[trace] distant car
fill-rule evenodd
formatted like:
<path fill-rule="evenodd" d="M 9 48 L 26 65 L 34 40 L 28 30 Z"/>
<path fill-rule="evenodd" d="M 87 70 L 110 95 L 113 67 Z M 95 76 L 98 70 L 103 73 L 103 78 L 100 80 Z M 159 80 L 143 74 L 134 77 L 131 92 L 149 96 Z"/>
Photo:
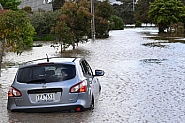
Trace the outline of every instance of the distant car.
<path fill-rule="evenodd" d="M 17 72 L 14 80 L 8 92 L 8 96 L 7 109 L 11 111 L 32 112 L 42 112 L 65 111 L 83 111 L 89 109 L 93 109 L 96 101 L 97 100 L 101 90 L 101 86 L 97 77 L 98 76 L 104 76 L 104 70 L 95 70 L 94 75 L 91 68 L 87 61 L 83 58 L 45 58 L 31 61 L 25 63 L 20 66 Z"/>

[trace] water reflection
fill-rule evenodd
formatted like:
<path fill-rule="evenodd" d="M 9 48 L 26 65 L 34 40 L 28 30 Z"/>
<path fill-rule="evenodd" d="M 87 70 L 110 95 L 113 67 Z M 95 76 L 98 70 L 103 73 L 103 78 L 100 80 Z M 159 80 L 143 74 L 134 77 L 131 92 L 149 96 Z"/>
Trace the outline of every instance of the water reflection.
<path fill-rule="evenodd" d="M 142 32 L 143 36 L 144 34 L 143 38 L 150 39 L 154 39 L 152 40 L 158 41 L 162 43 L 177 43 L 175 42 L 185 43 L 185 41 L 184 37 L 172 37 L 165 34 L 164 35 L 160 35 L 157 33 Z"/>
<path fill-rule="evenodd" d="M 169 46 L 163 44 L 161 44 L 165 42 L 151 42 L 153 43 L 149 43 L 143 44 L 144 46 L 153 47 L 166 48 Z"/>
<path fill-rule="evenodd" d="M 9 112 L 8 115 L 9 113 L 9 121 L 7 122 L 12 123 L 43 123 L 41 122 L 48 123 L 52 123 L 50 122 L 57 123 L 86 123 L 87 119 L 91 118 L 92 112 L 88 111 L 86 113 L 82 112 L 74 113 L 13 113 Z"/>
<path fill-rule="evenodd" d="M 144 59 L 139 61 L 144 64 L 152 63 L 159 64 L 168 59 Z"/>
<path fill-rule="evenodd" d="M 63 51 L 62 54 L 59 54 L 56 56 L 61 57 L 75 57 L 86 56 L 90 55 L 90 53 L 87 49 L 83 49 L 79 48 L 78 49 L 70 50 Z"/>

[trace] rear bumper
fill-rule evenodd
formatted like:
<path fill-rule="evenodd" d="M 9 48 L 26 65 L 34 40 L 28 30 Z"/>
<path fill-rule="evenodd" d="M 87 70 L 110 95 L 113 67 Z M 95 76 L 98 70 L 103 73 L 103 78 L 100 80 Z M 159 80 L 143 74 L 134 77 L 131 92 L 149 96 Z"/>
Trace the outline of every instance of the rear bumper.
<path fill-rule="evenodd" d="M 84 100 L 78 100 L 77 102 L 73 103 L 63 104 L 47 105 L 41 105 L 35 106 L 37 105 L 27 106 L 20 106 L 14 105 L 16 104 L 11 102 L 14 100 L 9 99 L 8 101 L 7 108 L 9 111 L 16 112 L 37 112 L 35 113 L 40 112 L 67 112 L 65 111 L 69 112 L 82 111 L 86 110 L 90 107 L 89 102 L 88 102 Z"/>
<path fill-rule="evenodd" d="M 74 105 L 72 106 L 63 106 L 49 107 L 35 108 L 25 108 L 27 107 L 23 108 L 19 108 L 13 109 L 10 111 L 15 112 L 27 112 L 30 113 L 28 112 L 33 113 L 37 113 L 52 112 L 74 112 L 79 111 L 77 112 L 81 111 L 85 111 L 86 110 L 83 106 L 79 105 Z M 79 109 L 80 107 L 80 110 L 77 110 L 77 107 Z"/>

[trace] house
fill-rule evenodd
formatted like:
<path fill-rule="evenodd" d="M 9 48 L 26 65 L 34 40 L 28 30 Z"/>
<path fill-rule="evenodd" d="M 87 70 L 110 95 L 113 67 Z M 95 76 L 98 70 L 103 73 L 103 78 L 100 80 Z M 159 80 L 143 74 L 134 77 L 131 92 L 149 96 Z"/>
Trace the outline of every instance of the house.
<path fill-rule="evenodd" d="M 109 0 L 110 4 L 112 5 L 116 4 L 120 5 L 124 3 L 123 2 L 118 0 Z M 134 4 L 136 4 L 138 0 L 129 0 Z"/>
<path fill-rule="evenodd" d="M 52 11 L 53 9 L 52 4 L 52 0 L 22 0 L 22 3 L 18 6 L 20 10 L 21 9 L 27 6 L 28 6 L 32 8 L 32 11 L 38 11 L 39 9 L 43 10 Z"/>

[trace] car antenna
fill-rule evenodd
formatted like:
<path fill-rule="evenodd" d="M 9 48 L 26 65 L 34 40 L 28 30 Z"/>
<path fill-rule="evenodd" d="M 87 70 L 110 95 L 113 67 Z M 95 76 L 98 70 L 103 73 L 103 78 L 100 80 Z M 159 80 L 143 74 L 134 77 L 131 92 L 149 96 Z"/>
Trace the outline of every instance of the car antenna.
<path fill-rule="evenodd" d="M 47 54 L 46 53 L 47 58 L 47 62 L 49 62 L 49 59 Z"/>

